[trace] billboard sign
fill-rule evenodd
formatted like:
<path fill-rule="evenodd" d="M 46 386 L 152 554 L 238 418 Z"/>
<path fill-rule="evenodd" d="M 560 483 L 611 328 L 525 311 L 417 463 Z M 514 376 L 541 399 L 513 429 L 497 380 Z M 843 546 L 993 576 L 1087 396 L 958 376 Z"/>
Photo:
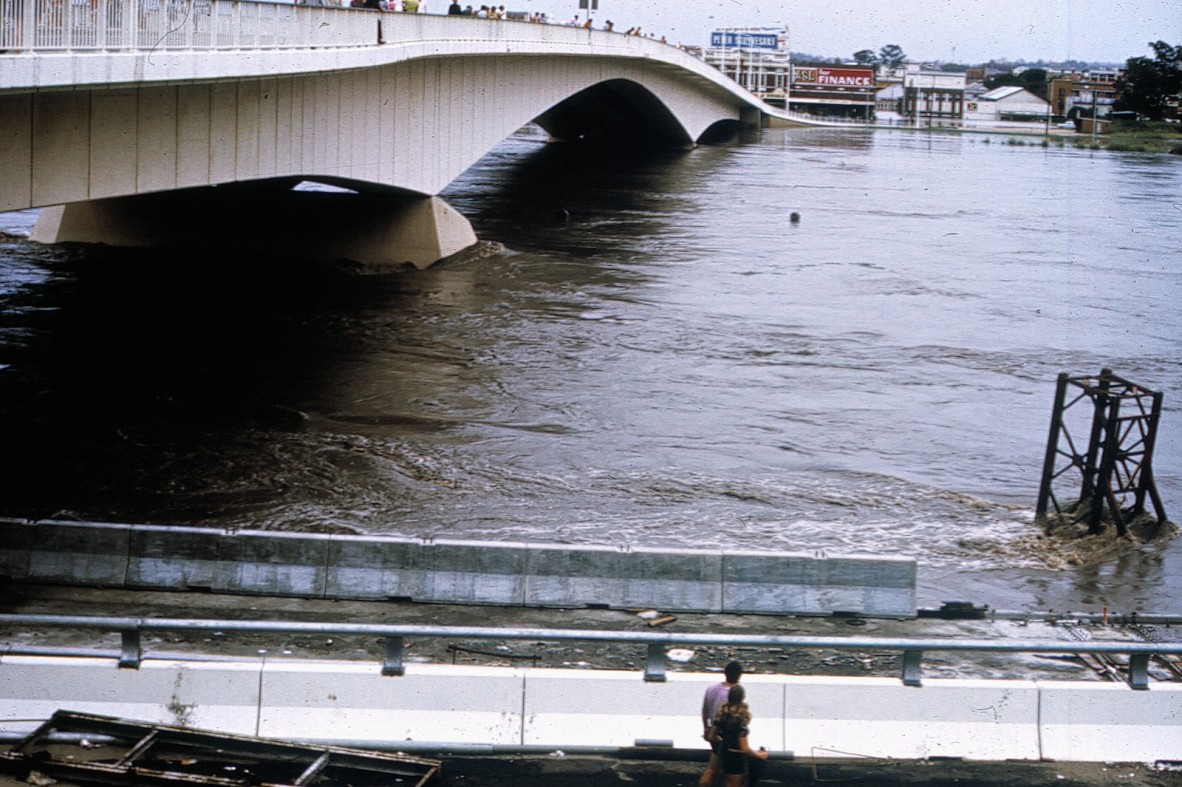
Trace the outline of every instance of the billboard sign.
<path fill-rule="evenodd" d="M 772 32 L 715 31 L 711 35 L 711 47 L 720 48 L 734 48 L 778 50 L 780 43 L 780 35 Z"/>
<path fill-rule="evenodd" d="M 817 67 L 794 68 L 794 83 L 830 87 L 844 87 L 871 88 L 875 87 L 874 71 L 870 69 L 836 68 Z"/>

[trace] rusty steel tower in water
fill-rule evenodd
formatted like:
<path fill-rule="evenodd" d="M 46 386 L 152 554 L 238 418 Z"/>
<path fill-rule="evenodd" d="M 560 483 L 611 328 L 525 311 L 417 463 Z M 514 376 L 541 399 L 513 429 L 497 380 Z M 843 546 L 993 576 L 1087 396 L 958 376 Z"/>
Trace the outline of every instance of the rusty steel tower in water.
<path fill-rule="evenodd" d="M 1159 525 L 1168 520 L 1153 479 L 1152 458 L 1162 404 L 1162 395 L 1117 376 L 1109 369 L 1103 369 L 1098 377 L 1059 375 L 1037 506 L 1036 521 L 1045 522 L 1049 505 L 1053 505 L 1056 514 L 1079 514 L 1075 521 L 1087 520 L 1089 534 L 1103 532 L 1105 508 L 1121 536 L 1127 535 L 1130 522 L 1145 513 L 1146 496 L 1152 501 Z M 1091 401 L 1090 430 L 1085 450 L 1080 452 L 1081 442 L 1072 435 L 1072 407 Z M 1073 470 L 1078 471 L 1080 482 L 1078 499 L 1062 505 L 1054 491 L 1054 482 Z M 1085 412 L 1078 416 L 1075 425 L 1088 427 Z M 1068 402 L 1068 389 L 1079 389 Z"/>

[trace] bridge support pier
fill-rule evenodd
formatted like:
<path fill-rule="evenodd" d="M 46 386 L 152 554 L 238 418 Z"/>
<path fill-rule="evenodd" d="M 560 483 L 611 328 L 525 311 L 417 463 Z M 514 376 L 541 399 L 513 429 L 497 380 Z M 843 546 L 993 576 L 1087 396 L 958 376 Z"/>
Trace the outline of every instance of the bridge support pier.
<path fill-rule="evenodd" d="M 318 261 L 349 261 L 379 268 L 409 264 L 422 269 L 477 242 L 469 221 L 439 198 L 389 193 L 350 193 L 302 191 L 251 184 L 221 186 L 73 203 L 44 209 L 30 238 L 41 243 L 80 242 L 125 247 L 158 247 L 254 254 Z"/>

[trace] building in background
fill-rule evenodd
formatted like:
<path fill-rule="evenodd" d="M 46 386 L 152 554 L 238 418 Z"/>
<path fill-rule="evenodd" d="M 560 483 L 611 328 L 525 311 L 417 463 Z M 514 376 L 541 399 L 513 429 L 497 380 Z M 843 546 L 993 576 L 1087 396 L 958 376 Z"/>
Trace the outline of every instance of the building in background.
<path fill-rule="evenodd" d="M 1116 82 L 1120 75 L 1120 71 L 1114 69 L 1089 71 L 1081 73 L 1071 72 L 1051 79 L 1047 91 L 1053 116 L 1058 119 L 1070 118 L 1075 119 L 1082 114 L 1088 117 L 1104 117 L 1111 109 L 1117 96 Z"/>
<path fill-rule="evenodd" d="M 700 51 L 702 59 L 755 95 L 774 105 L 784 106 L 788 98 L 791 66 L 787 28 L 725 28 L 712 32 L 710 46 Z"/>
<path fill-rule="evenodd" d="M 1024 88 L 1017 86 L 1003 86 L 970 97 L 966 100 L 964 116 L 966 123 L 979 122 L 983 123 L 998 122 L 1050 122 L 1050 106 L 1048 102 Z"/>
<path fill-rule="evenodd" d="M 965 74 L 958 73 L 924 70 L 917 65 L 909 66 L 904 81 L 902 115 L 916 125 L 931 125 L 937 123 L 960 124 L 964 118 L 965 96 Z"/>
<path fill-rule="evenodd" d="M 792 64 L 789 109 L 822 117 L 841 117 L 869 122 L 875 118 L 878 86 L 874 69 L 851 66 Z"/>

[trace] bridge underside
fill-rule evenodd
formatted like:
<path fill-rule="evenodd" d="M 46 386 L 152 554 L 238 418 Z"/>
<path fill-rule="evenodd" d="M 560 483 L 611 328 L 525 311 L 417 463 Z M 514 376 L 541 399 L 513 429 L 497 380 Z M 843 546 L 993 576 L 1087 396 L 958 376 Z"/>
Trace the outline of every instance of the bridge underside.
<path fill-rule="evenodd" d="M 623 146 L 649 148 L 690 147 L 695 143 L 675 116 L 649 91 L 637 83 L 621 79 L 599 83 L 564 100 L 537 117 L 534 121 L 556 139 L 567 141 L 582 140 L 596 142 L 610 141 Z"/>
<path fill-rule="evenodd" d="M 422 269 L 477 242 L 469 222 L 440 198 L 383 191 L 333 192 L 292 190 L 291 178 L 78 202 L 44 209 L 31 238 L 42 243 L 74 242 L 95 243 L 124 247 L 157 247 L 212 251 L 232 249 L 236 252 L 317 261 L 348 261 L 376 267 L 409 265 Z"/>

